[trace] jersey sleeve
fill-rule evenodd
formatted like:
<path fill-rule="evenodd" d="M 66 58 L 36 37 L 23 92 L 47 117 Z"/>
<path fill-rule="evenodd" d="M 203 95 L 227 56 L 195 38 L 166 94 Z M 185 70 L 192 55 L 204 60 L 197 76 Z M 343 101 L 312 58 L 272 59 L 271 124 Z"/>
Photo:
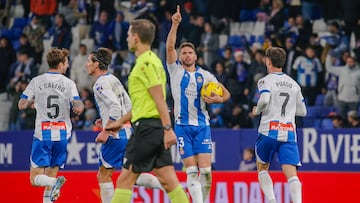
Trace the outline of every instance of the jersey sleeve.
<path fill-rule="evenodd" d="M 162 85 L 163 83 L 162 75 L 160 74 L 165 74 L 161 71 L 164 71 L 163 67 L 156 67 L 160 65 L 161 64 L 158 64 L 146 62 L 146 63 L 141 64 L 140 71 L 138 72 L 139 74 L 139 78 L 143 83 L 147 89 L 148 89 L 157 85 Z"/>
<path fill-rule="evenodd" d="M 259 80 L 258 83 L 257 87 L 259 91 L 260 94 L 264 93 L 268 92 L 266 93 L 270 93 L 270 86 L 269 82 L 266 82 L 265 78 L 263 78 Z"/>
<path fill-rule="evenodd" d="M 207 75 L 206 73 L 206 81 L 213 82 L 219 83 L 218 82 L 218 81 L 216 77 L 211 73 L 207 71 L 206 70 Z"/>
<path fill-rule="evenodd" d="M 296 100 L 296 116 L 306 116 L 307 112 L 304 98 L 301 92 L 300 86 L 299 89 Z"/>
<path fill-rule="evenodd" d="M 70 79 L 68 86 L 69 84 L 70 90 L 70 101 L 79 100 L 80 100 L 80 97 L 77 89 L 76 86 L 75 82 L 74 82 L 71 80 Z"/>
<path fill-rule="evenodd" d="M 300 63 L 302 58 L 301 57 L 297 57 L 294 62 L 293 66 L 291 67 L 295 70 L 297 70 L 299 65 L 300 65 Z"/>
<path fill-rule="evenodd" d="M 166 64 L 167 66 L 167 68 L 169 75 L 172 75 L 181 68 L 182 68 L 181 63 L 179 60 L 176 60 L 176 62 L 172 64 Z"/>
<path fill-rule="evenodd" d="M 28 84 L 26 88 L 20 97 L 22 99 L 33 100 L 35 96 L 34 88 L 35 84 L 35 80 L 33 80 L 35 79 L 31 80 L 29 84 Z"/>
<path fill-rule="evenodd" d="M 121 106 L 119 100 L 115 94 L 112 90 L 109 84 L 105 83 L 98 82 L 95 84 L 94 93 L 95 95 L 96 93 L 97 98 L 101 99 L 111 110 L 109 113 L 109 119 L 113 120 L 117 120 L 121 115 Z"/>

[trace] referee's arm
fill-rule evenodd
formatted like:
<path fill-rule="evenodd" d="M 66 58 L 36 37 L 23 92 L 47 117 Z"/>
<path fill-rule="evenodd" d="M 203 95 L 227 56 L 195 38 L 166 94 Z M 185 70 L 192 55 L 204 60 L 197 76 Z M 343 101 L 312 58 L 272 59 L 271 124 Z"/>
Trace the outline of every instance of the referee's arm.
<path fill-rule="evenodd" d="M 148 89 L 149 93 L 152 97 L 154 101 L 158 111 L 159 112 L 161 121 L 163 126 L 170 125 L 171 125 L 171 122 L 170 117 L 168 111 L 168 107 L 166 103 L 161 85 L 157 85 Z M 164 130 L 164 143 L 165 149 L 168 149 L 173 145 L 177 143 L 176 135 L 172 129 L 168 130 Z"/>

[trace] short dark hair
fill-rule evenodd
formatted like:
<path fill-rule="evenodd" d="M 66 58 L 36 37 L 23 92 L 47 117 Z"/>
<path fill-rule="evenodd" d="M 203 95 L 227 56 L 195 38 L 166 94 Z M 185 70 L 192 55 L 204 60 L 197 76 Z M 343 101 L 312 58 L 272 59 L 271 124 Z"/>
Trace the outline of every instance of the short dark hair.
<path fill-rule="evenodd" d="M 196 51 L 195 48 L 194 44 L 190 42 L 185 42 L 181 43 L 179 48 L 181 49 L 185 47 L 189 47 L 193 49 L 195 51 Z"/>
<path fill-rule="evenodd" d="M 91 54 L 92 55 L 91 60 L 94 62 L 99 62 L 99 68 L 102 70 L 106 70 L 108 69 L 108 65 L 111 63 L 112 55 L 110 50 L 106 48 L 100 48 L 95 51 L 92 51 Z"/>
<path fill-rule="evenodd" d="M 151 45 L 153 43 L 155 36 L 155 32 L 156 28 L 154 24 L 150 21 L 145 19 L 137 19 L 130 22 L 131 30 L 129 31 L 133 34 L 137 34 L 139 36 L 140 40 L 142 43 Z"/>
<path fill-rule="evenodd" d="M 50 69 L 56 69 L 59 64 L 65 62 L 67 57 L 68 57 L 69 53 L 70 52 L 66 49 L 61 49 L 54 47 L 56 48 L 52 48 L 46 56 L 47 62 L 49 66 Z"/>
<path fill-rule="evenodd" d="M 279 47 L 271 47 L 267 49 L 265 53 L 266 57 L 268 57 L 274 67 L 281 68 L 284 66 L 286 58 L 286 53 L 284 49 Z"/>

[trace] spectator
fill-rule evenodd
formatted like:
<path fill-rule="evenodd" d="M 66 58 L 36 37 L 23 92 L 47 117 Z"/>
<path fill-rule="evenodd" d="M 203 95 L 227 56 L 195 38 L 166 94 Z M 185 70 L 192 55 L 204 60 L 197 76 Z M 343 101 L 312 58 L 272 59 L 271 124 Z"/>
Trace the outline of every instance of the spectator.
<path fill-rule="evenodd" d="M 242 155 L 242 159 L 239 166 L 239 171 L 256 171 L 256 165 L 254 149 L 252 148 L 245 148 Z"/>
<path fill-rule="evenodd" d="M 79 19 L 85 17 L 86 15 L 85 11 L 79 12 L 78 7 L 78 1 L 76 0 L 69 0 L 67 4 L 62 6 L 59 10 L 58 12 L 64 15 L 65 17 L 65 21 L 71 26 L 76 26 L 78 22 Z"/>
<path fill-rule="evenodd" d="M 83 72 L 86 71 L 85 64 L 88 58 L 87 53 L 87 46 L 83 44 L 79 44 L 79 52 L 77 56 L 74 59 L 71 65 L 70 74 L 70 78 L 76 83 L 78 91 L 80 91 L 80 92 L 85 88 L 92 87 L 94 83 L 94 81 L 93 77 L 92 77 L 87 74 Z"/>
<path fill-rule="evenodd" d="M 359 114 L 356 110 L 352 110 L 347 113 L 347 120 L 350 128 L 360 128 L 360 125 Z"/>
<path fill-rule="evenodd" d="M 71 28 L 66 21 L 64 15 L 60 13 L 59 13 L 55 15 L 55 23 L 49 31 L 49 36 L 53 36 L 54 38 L 51 45 L 53 46 L 51 47 L 63 48 L 70 49 L 70 48 L 72 41 L 72 35 Z"/>
<path fill-rule="evenodd" d="M 217 61 L 215 65 L 215 69 L 214 74 L 218 81 L 222 84 L 226 84 L 228 79 L 227 74 L 226 76 L 224 64 L 220 61 Z"/>
<path fill-rule="evenodd" d="M 351 110 L 357 110 L 359 105 L 360 95 L 360 69 L 357 64 L 354 57 L 350 56 L 346 59 L 346 65 L 338 67 L 332 65 L 331 61 L 331 57 L 329 54 L 326 59 L 326 63 L 325 67 L 327 72 L 338 76 L 338 107 L 340 115 L 344 118 L 347 117 L 347 112 Z"/>
<path fill-rule="evenodd" d="M 334 130 L 335 129 L 339 129 L 344 128 L 344 118 L 340 115 L 336 115 L 332 117 L 332 122 Z"/>
<path fill-rule="evenodd" d="M 16 55 L 14 50 L 8 38 L 3 36 L 1 37 L 0 38 L 0 62 L 1 60 L 0 67 L 0 93 L 3 93 L 6 89 L 7 84 L 8 86 L 9 80 L 9 75 L 11 64 L 13 64 L 14 63 L 16 59 Z"/>
<path fill-rule="evenodd" d="M 27 85 L 27 81 L 22 79 L 19 80 L 9 85 L 7 90 L 8 92 L 12 97 L 12 103 L 10 108 L 9 117 L 9 130 L 12 131 L 16 131 L 21 130 L 20 122 L 18 104 L 19 99 L 20 101 L 20 96 L 25 89 Z"/>
<path fill-rule="evenodd" d="M 24 27 L 23 32 L 27 37 L 31 46 L 34 48 L 34 59 L 36 64 L 41 64 L 42 62 L 42 57 L 44 49 L 43 41 L 43 37 L 46 32 L 45 28 L 44 26 L 40 24 L 39 17 L 35 14 L 34 14 L 31 19 L 30 23 Z"/>
<path fill-rule="evenodd" d="M 240 105 L 238 104 L 237 106 L 236 104 L 232 110 L 232 114 L 226 126 L 235 130 L 237 129 L 250 128 L 252 127 L 251 121 L 247 115 L 247 113 L 245 109 Z"/>
<path fill-rule="evenodd" d="M 107 39 L 106 46 L 110 48 L 116 50 L 127 51 L 128 49 L 126 38 L 127 38 L 127 32 L 129 27 L 129 23 L 125 21 L 124 20 L 124 15 L 121 11 L 117 12 L 115 19 L 109 24 L 109 25 L 107 33 Z"/>
<path fill-rule="evenodd" d="M 322 66 L 319 59 L 316 57 L 315 52 L 313 48 L 309 46 L 310 47 L 306 47 L 305 54 L 306 55 L 297 57 L 293 65 L 293 69 L 297 71 L 297 79 L 296 81 L 298 82 L 302 89 L 305 100 L 307 100 L 307 104 L 311 106 L 315 104 L 316 96 L 319 91 L 317 88 L 322 80 L 321 81 Z"/>
<path fill-rule="evenodd" d="M 213 32 L 213 26 L 210 22 L 206 22 L 204 25 L 204 31 L 205 31 L 201 36 L 200 42 L 200 46 L 196 50 L 203 56 L 205 65 L 210 66 L 212 66 L 214 62 L 218 57 L 217 50 L 218 52 L 219 46 L 219 38 L 217 34 Z"/>
<path fill-rule="evenodd" d="M 11 82 L 15 82 L 19 80 L 20 79 L 31 79 L 37 75 L 38 71 L 38 69 L 33 59 L 33 58 L 30 57 L 30 53 L 26 49 L 22 49 L 17 52 L 17 61 L 11 65 L 9 76 L 10 79 L 11 77 Z"/>
<path fill-rule="evenodd" d="M 94 39 L 95 47 L 95 49 L 99 48 L 104 46 L 107 39 L 106 31 L 109 29 L 108 17 L 108 13 L 105 11 L 101 11 L 99 18 L 99 20 L 94 22 L 90 31 L 90 37 Z"/>
<path fill-rule="evenodd" d="M 51 26 L 52 25 L 51 21 L 51 17 L 55 14 L 57 6 L 57 1 L 55 0 L 31 0 L 30 3 L 30 8 L 31 12 L 39 17 L 41 23 L 45 28 L 45 30 L 48 30 Z"/>

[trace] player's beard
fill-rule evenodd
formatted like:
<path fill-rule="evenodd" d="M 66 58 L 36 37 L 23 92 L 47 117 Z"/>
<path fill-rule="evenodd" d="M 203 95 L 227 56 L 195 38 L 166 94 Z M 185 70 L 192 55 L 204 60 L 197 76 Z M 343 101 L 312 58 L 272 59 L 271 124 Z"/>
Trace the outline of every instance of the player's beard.
<path fill-rule="evenodd" d="M 187 67 L 190 67 L 194 65 L 195 63 L 195 61 L 190 62 L 182 61 L 182 64 Z"/>

